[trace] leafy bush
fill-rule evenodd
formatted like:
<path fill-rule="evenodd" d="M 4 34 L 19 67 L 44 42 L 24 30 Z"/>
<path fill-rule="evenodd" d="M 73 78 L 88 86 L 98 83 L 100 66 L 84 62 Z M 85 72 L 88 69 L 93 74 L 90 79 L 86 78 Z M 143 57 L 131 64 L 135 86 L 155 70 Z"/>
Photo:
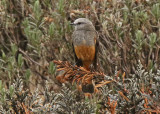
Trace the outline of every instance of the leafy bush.
<path fill-rule="evenodd" d="M 86 1 L 72 0 L 25 0 L 1 0 L 0 3 L 0 81 L 0 109 L 1 113 L 80 113 L 105 113 L 109 112 L 114 113 L 118 113 L 122 112 L 127 113 L 160 113 L 159 101 L 160 97 L 159 84 L 160 78 L 160 36 L 159 32 L 160 18 L 160 3 L 156 0 L 137 0 L 133 1 L 125 0 L 111 1 L 113 0 L 90 0 Z M 92 99 L 83 98 L 84 96 L 81 92 L 79 93 L 74 85 L 59 83 L 56 79 L 57 74 L 56 67 L 52 60 L 58 60 L 67 61 L 72 64 L 74 64 L 74 60 L 71 37 L 73 29 L 69 24 L 79 17 L 85 17 L 91 20 L 99 34 L 99 60 L 101 68 L 105 75 L 104 81 L 110 80 L 114 80 L 114 82 L 107 84 L 99 89 L 100 94 L 94 94 Z"/>

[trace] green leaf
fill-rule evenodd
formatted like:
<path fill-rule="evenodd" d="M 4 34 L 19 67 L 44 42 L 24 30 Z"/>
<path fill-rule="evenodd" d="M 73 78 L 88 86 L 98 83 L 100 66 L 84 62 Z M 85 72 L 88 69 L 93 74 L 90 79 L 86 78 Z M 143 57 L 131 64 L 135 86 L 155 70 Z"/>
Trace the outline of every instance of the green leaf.
<path fill-rule="evenodd" d="M 3 50 L 1 50 L 2 54 L 2 59 L 5 60 L 6 60 L 6 56 Z"/>
<path fill-rule="evenodd" d="M 16 45 L 17 44 L 11 44 L 11 50 L 13 55 L 15 55 L 18 49 Z"/>
<path fill-rule="evenodd" d="M 143 32 L 141 30 L 137 30 L 135 34 L 136 37 L 135 42 L 137 46 L 137 50 L 138 48 L 139 52 L 142 48 L 142 46 L 144 38 Z"/>
<path fill-rule="evenodd" d="M 13 96 L 14 90 L 14 86 L 12 84 L 9 88 L 9 92 L 11 97 Z"/>
<path fill-rule="evenodd" d="M 49 69 L 48 69 L 50 74 L 54 74 L 55 72 L 55 64 L 51 61 L 49 65 Z"/>
<path fill-rule="evenodd" d="M 157 20 L 160 18 L 160 3 L 156 3 L 158 4 L 154 4 L 151 10 L 153 14 Z"/>
<path fill-rule="evenodd" d="M 34 8 L 33 9 L 35 16 L 36 20 L 40 20 L 41 15 L 42 11 L 41 13 L 41 7 L 39 1 L 40 0 L 37 0 L 34 4 Z"/>
<path fill-rule="evenodd" d="M 152 48 L 153 48 L 155 43 L 156 43 L 157 36 L 156 33 L 151 33 L 149 36 L 149 44 L 151 45 L 148 45 Z"/>
<path fill-rule="evenodd" d="M 8 71 L 8 76 L 11 81 L 11 73 L 12 72 Z"/>
<path fill-rule="evenodd" d="M 25 73 L 26 82 L 27 80 L 28 82 L 31 75 L 31 73 L 30 69 L 27 69 Z"/>
<path fill-rule="evenodd" d="M 0 80 L 0 92 L 2 89 L 3 84 L 2 86 L 2 80 Z"/>
<path fill-rule="evenodd" d="M 54 34 L 54 25 L 55 27 L 54 23 L 51 23 L 49 26 L 49 34 L 52 38 Z"/>
<path fill-rule="evenodd" d="M 5 102 L 6 95 L 6 91 L 5 88 L 2 88 L 1 92 L 0 90 L 1 94 L 1 97 L 0 98 L 2 102 Z"/>
<path fill-rule="evenodd" d="M 64 9 L 65 5 L 64 0 L 59 0 L 58 5 L 58 9 L 60 14 L 63 15 L 64 15 L 65 10 Z"/>
<path fill-rule="evenodd" d="M 23 64 L 23 59 L 22 54 L 19 54 L 18 57 L 18 67 L 21 68 Z"/>

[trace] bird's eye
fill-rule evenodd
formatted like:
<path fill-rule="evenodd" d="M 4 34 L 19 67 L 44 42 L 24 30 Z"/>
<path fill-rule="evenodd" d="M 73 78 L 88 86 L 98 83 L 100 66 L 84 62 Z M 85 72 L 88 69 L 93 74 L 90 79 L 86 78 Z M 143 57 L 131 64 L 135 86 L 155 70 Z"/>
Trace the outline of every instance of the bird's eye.
<path fill-rule="evenodd" d="M 76 24 L 79 25 L 83 23 L 79 22 Z"/>

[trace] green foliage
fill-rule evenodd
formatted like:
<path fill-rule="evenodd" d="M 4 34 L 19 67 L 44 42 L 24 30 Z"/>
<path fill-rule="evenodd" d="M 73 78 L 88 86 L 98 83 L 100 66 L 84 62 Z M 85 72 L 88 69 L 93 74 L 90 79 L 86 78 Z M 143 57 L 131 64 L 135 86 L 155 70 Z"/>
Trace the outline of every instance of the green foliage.
<path fill-rule="evenodd" d="M 155 46 L 156 41 L 157 39 L 157 35 L 155 33 L 151 33 L 149 36 L 149 45 L 152 50 Z"/>
<path fill-rule="evenodd" d="M 159 99 L 159 94 L 160 90 L 158 88 L 160 87 L 159 82 L 160 71 L 158 69 L 157 73 L 153 73 L 152 70 L 150 72 L 146 72 L 143 67 L 141 63 L 139 61 L 135 74 L 130 75 L 130 77 L 123 80 L 121 79 L 124 77 L 120 77 L 116 79 L 117 76 L 105 76 L 105 80 L 115 79 L 115 81 L 105 86 L 101 89 L 102 94 L 95 94 L 94 93 L 93 98 L 89 99 L 88 98 L 84 99 L 80 93 L 75 89 L 68 85 L 63 84 L 62 88 L 61 89 L 58 93 L 53 91 L 49 91 L 49 84 L 47 80 L 46 83 L 46 87 L 45 85 L 44 90 L 41 94 L 41 90 L 38 89 L 32 93 L 29 93 L 28 90 L 23 91 L 24 84 L 22 79 L 19 77 L 10 85 L 9 89 L 5 89 L 3 86 L 2 81 L 0 81 L 0 96 L 1 100 L 0 105 L 0 111 L 3 112 L 8 112 L 10 111 L 15 112 L 19 112 L 23 113 L 27 110 L 33 113 L 63 113 L 67 114 L 74 113 L 85 113 L 83 114 L 98 113 L 102 112 L 105 113 L 109 113 L 109 110 L 105 110 L 108 108 L 113 105 L 113 101 L 117 101 L 118 103 L 116 107 L 116 113 L 126 112 L 129 113 L 138 113 L 142 111 L 142 110 L 145 111 L 144 105 L 146 105 L 146 100 L 144 99 L 148 99 L 148 104 L 153 105 L 154 103 L 155 108 L 157 108 L 157 104 L 156 103 Z M 124 99 L 124 97 L 119 92 L 123 91 L 128 100 Z M 152 93 L 152 94 L 147 93 L 148 88 Z M 106 107 L 104 111 L 103 107 Z M 23 107 L 26 106 L 26 108 Z"/>
<path fill-rule="evenodd" d="M 54 74 L 56 69 L 55 64 L 51 61 L 49 65 L 48 72 L 53 75 Z"/>
<path fill-rule="evenodd" d="M 21 68 L 23 64 L 23 61 L 22 54 L 19 54 L 18 57 L 18 67 Z"/>
<path fill-rule="evenodd" d="M 27 82 L 29 82 L 30 76 L 31 76 L 31 72 L 30 69 L 27 69 L 25 73 L 25 77 Z"/>
<path fill-rule="evenodd" d="M 141 30 L 137 30 L 135 34 L 136 37 L 135 42 L 136 46 L 134 47 L 139 51 L 141 51 L 142 47 L 144 40 L 143 42 L 144 38 L 143 33 Z"/>
<path fill-rule="evenodd" d="M 53 37 L 55 33 L 54 34 L 55 30 L 55 25 L 56 24 L 52 23 L 49 25 L 49 29 L 48 33 L 52 39 L 52 37 Z"/>
<path fill-rule="evenodd" d="M 12 97 L 14 93 L 14 89 L 15 89 L 13 85 L 12 84 L 9 88 L 9 93 L 11 98 Z"/>
<path fill-rule="evenodd" d="M 156 19 L 159 20 L 160 16 L 160 3 L 157 3 L 153 5 L 151 10 Z"/>
<path fill-rule="evenodd" d="M 61 14 L 63 16 L 64 16 L 65 8 L 64 10 L 65 6 L 65 0 L 59 0 L 57 4 L 57 8 L 60 15 Z"/>
<path fill-rule="evenodd" d="M 35 20 L 37 20 L 37 23 L 39 21 L 42 14 L 41 10 L 41 6 L 40 5 L 39 0 L 35 1 L 33 9 L 33 11 L 35 15 Z"/>
<path fill-rule="evenodd" d="M 17 45 L 15 44 L 11 44 L 11 51 L 13 56 L 15 56 L 15 55 L 17 51 Z"/>
<path fill-rule="evenodd" d="M 6 60 L 6 56 L 3 50 L 1 50 L 2 54 L 2 59 L 0 59 L 5 61 Z"/>
<path fill-rule="evenodd" d="M 0 3 L 0 82 L 0 113 L 18 113 L 18 111 L 25 113 L 24 108 L 28 109 L 34 113 L 77 113 L 81 112 L 86 113 L 102 113 L 100 112 L 108 113 L 105 109 L 105 112 L 102 107 L 108 107 L 108 97 L 110 97 L 112 101 L 116 100 L 118 104 L 116 108 L 117 113 L 137 113 L 141 110 L 147 109 L 143 107 L 145 102 L 144 98 L 152 99 L 149 105 L 157 103 L 153 99 L 159 100 L 159 85 L 160 47 L 160 35 L 159 31 L 160 19 L 160 4 L 159 0 L 122 0 L 118 1 L 114 0 L 97 0 L 84 0 L 83 2 L 79 0 L 35 0 L 31 1 L 7 0 L 1 0 Z M 115 83 L 104 87 L 101 96 L 95 95 L 92 100 L 83 98 L 71 85 L 66 85 L 61 88 L 59 86 L 60 84 L 56 81 L 55 76 L 57 75 L 55 66 L 52 60 L 61 60 L 68 61 L 74 64 L 74 55 L 73 53 L 71 36 L 73 29 L 69 24 L 79 17 L 85 17 L 90 19 L 93 23 L 99 35 L 99 39 L 98 58 L 100 62 L 101 68 L 107 76 L 104 78 L 109 79 L 117 79 Z M 124 82 L 121 75 L 114 77 L 116 70 L 117 69 L 127 73 Z M 131 102 L 125 101 L 117 92 L 122 90 Z M 40 94 L 45 98 L 43 105 L 39 103 Z M 152 96 L 147 93 L 149 87 L 152 92 Z M 144 93 L 140 90 L 144 85 L 145 91 Z M 58 84 L 58 92 L 54 89 Z M 48 82 L 51 87 L 46 86 Z M 128 93 L 124 91 L 127 88 Z M 24 107 L 20 107 L 24 103 Z M 38 87 L 37 91 L 34 90 Z"/>

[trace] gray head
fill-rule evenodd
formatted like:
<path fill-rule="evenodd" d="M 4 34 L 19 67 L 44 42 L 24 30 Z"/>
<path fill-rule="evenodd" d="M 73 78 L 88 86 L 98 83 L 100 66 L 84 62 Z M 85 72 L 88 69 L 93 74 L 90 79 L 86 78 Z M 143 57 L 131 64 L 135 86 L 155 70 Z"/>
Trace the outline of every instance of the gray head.
<path fill-rule="evenodd" d="M 75 30 L 95 30 L 95 29 L 91 21 L 85 18 L 79 18 L 75 20 L 71 25 L 74 25 L 75 26 Z"/>

